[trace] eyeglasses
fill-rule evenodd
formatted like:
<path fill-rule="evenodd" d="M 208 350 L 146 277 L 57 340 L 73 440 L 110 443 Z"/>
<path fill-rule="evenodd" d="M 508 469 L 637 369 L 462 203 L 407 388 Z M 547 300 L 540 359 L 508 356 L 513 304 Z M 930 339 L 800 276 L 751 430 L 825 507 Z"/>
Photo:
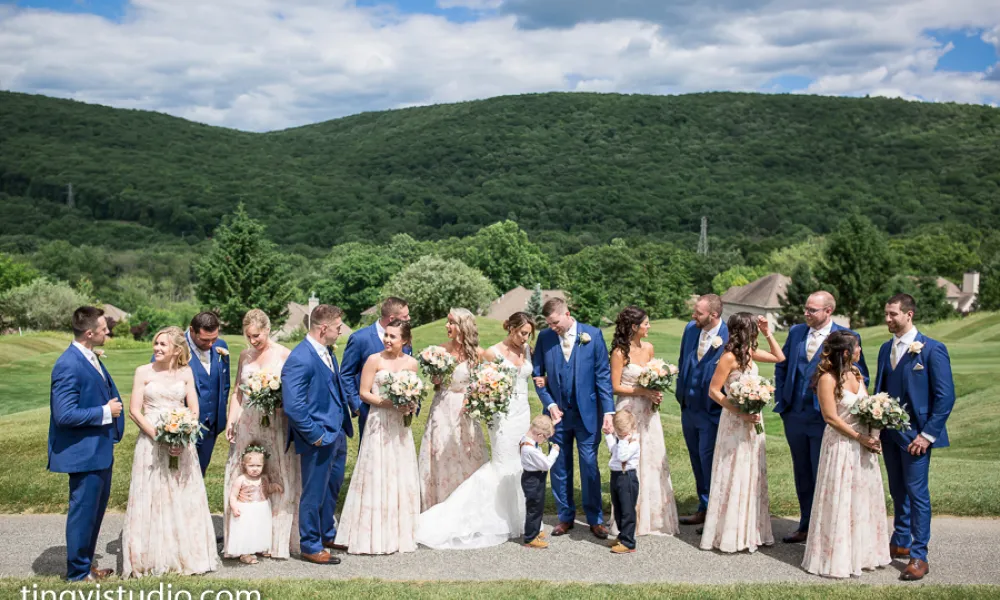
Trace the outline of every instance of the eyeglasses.
<path fill-rule="evenodd" d="M 813 308 L 805 307 L 804 310 L 805 313 L 811 315 L 821 312 L 825 309 L 821 308 Z"/>

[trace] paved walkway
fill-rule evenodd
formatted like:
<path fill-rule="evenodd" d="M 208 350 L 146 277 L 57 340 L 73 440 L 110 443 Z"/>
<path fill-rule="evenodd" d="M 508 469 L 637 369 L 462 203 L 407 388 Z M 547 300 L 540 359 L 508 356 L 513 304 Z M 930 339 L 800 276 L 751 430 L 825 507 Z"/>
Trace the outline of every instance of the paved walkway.
<path fill-rule="evenodd" d="M 469 551 L 434 551 L 423 548 L 414 553 L 375 557 L 342 555 L 343 564 L 335 566 L 317 566 L 295 559 L 285 561 L 263 560 L 259 565 L 247 566 L 227 559 L 211 577 L 256 578 L 379 578 L 391 580 L 482 580 L 515 579 L 591 582 L 668 582 L 704 584 L 743 582 L 799 582 L 814 583 L 831 581 L 806 574 L 799 567 L 805 546 L 781 544 L 780 539 L 796 526 L 791 520 L 774 519 L 774 531 L 778 544 L 753 554 L 726 555 L 698 550 L 694 527 L 686 527 L 679 537 L 639 537 L 639 553 L 615 557 L 579 523 L 570 535 L 555 539 L 548 550 L 528 550 L 512 542 L 488 549 Z M 939 584 L 1000 584 L 1000 574 L 994 554 L 1000 539 L 1000 520 L 937 517 L 934 521 L 930 560 L 931 572 L 924 582 Z M 7 551 L 0 553 L 0 576 L 65 575 L 64 515 L 1 515 L 0 537 Z M 123 514 L 107 515 L 98 548 L 101 567 L 121 566 L 120 539 Z M 893 565 L 852 581 L 868 584 L 902 583 L 896 579 L 905 562 L 895 561 Z M 221 517 L 215 516 L 216 527 L 220 530 Z"/>

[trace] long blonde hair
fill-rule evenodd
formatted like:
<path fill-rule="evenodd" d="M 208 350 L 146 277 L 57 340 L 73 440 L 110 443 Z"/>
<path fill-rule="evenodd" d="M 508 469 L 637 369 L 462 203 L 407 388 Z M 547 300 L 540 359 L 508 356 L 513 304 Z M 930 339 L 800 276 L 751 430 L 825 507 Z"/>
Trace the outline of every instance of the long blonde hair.
<path fill-rule="evenodd" d="M 190 358 L 190 349 L 184 335 L 184 331 L 180 328 L 175 326 L 170 326 L 162 329 L 157 332 L 153 339 L 154 343 L 161 335 L 165 335 L 168 344 L 172 351 L 172 355 L 176 366 L 181 367 L 188 365 Z"/>
<path fill-rule="evenodd" d="M 479 356 L 478 352 L 479 344 L 479 335 L 474 315 L 469 310 L 462 308 L 452 308 L 448 313 L 455 317 L 455 321 L 459 331 L 460 337 L 459 342 L 466 359 L 472 365 L 479 363 Z"/>

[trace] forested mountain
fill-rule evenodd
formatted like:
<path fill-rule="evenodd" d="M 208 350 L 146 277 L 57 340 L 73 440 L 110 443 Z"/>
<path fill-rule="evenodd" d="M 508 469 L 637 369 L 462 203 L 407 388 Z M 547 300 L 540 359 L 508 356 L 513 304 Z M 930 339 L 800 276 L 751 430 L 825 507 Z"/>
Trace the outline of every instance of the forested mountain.
<path fill-rule="evenodd" d="M 23 253 L 41 240 L 58 239 L 124 248 L 177 239 L 202 241 L 241 200 L 251 215 L 266 222 L 269 236 L 284 247 L 302 244 L 324 249 L 351 240 L 386 241 L 393 233 L 409 233 L 419 240 L 468 235 L 497 220 L 511 218 L 548 248 L 575 248 L 620 237 L 694 241 L 701 216 L 708 215 L 713 236 L 790 238 L 809 230 L 826 234 L 854 207 L 891 234 L 929 223 L 956 222 L 983 228 L 1000 227 L 1000 110 L 991 107 L 908 102 L 902 100 L 721 93 L 676 96 L 639 96 L 550 93 L 364 114 L 263 135 L 207 126 L 156 113 L 112 108 L 0 91 L 0 242 Z M 67 183 L 73 183 L 75 208 L 67 207 Z"/>

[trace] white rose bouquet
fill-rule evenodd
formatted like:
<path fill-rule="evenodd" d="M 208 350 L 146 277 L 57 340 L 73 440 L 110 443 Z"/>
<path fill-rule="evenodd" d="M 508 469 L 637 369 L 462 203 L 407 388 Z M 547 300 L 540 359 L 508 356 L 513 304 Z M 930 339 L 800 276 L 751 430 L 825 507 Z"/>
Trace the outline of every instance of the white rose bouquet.
<path fill-rule="evenodd" d="M 850 410 L 851 414 L 858 417 L 859 422 L 870 427 L 873 433 L 873 437 L 878 437 L 878 432 L 883 429 L 891 429 L 903 431 L 910 429 L 910 416 L 897 398 L 891 397 L 886 393 L 881 393 L 870 396 L 865 396 L 857 400 Z"/>
<path fill-rule="evenodd" d="M 455 369 L 457 365 L 457 360 L 445 348 L 436 345 L 432 345 L 421 351 L 417 357 L 417 361 L 425 375 L 433 381 L 436 381 L 443 385 L 447 383 Z"/>
<path fill-rule="evenodd" d="M 395 407 L 409 406 L 413 409 L 404 416 L 404 425 L 411 426 L 413 414 L 420 405 L 424 392 L 424 383 L 416 372 L 406 370 L 394 373 L 387 373 L 379 386 L 380 394 L 383 398 L 391 400 Z"/>
<path fill-rule="evenodd" d="M 727 398 L 744 414 L 760 414 L 766 406 L 772 402 L 775 388 L 771 381 L 758 375 L 748 374 L 743 374 L 739 379 L 728 386 Z M 761 423 L 755 423 L 755 430 L 757 434 L 763 433 L 763 427 Z"/>
<path fill-rule="evenodd" d="M 252 407 L 261 412 L 260 424 L 264 427 L 270 426 L 270 417 L 282 403 L 280 373 L 275 373 L 265 369 L 248 376 L 248 383 L 239 386 L 244 394 L 244 406 Z"/>
<path fill-rule="evenodd" d="M 675 377 L 678 372 L 677 367 L 662 360 L 653 358 L 642 369 L 637 379 L 637 384 L 644 388 L 660 392 L 664 392 L 672 389 Z M 655 408 L 659 409 L 659 403 L 657 403 Z"/>

